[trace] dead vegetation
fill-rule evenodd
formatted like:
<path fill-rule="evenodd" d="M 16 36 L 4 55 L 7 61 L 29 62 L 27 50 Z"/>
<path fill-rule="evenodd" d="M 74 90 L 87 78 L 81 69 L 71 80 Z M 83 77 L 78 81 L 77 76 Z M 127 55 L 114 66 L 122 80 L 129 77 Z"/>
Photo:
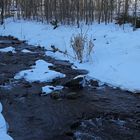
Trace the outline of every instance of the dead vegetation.
<path fill-rule="evenodd" d="M 92 39 L 88 39 L 87 34 L 88 33 L 83 33 L 82 29 L 81 28 L 81 32 L 77 34 L 72 36 L 71 38 L 70 45 L 73 50 L 75 55 L 75 59 L 76 59 L 81 63 L 84 61 L 89 61 L 90 57 L 94 47 L 94 44 Z"/>

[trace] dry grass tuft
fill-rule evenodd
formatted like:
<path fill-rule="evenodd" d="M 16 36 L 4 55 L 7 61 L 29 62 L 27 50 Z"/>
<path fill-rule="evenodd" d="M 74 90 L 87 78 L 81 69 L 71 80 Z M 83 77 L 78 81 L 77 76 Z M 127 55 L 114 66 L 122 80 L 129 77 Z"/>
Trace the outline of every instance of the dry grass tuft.
<path fill-rule="evenodd" d="M 84 34 L 81 29 L 81 33 L 78 33 L 78 34 L 71 37 L 71 41 L 70 44 L 74 52 L 75 56 L 76 59 L 81 63 L 83 62 L 85 57 L 86 57 L 86 58 L 88 62 L 91 55 L 91 53 L 94 47 L 94 44 L 92 39 L 89 40 L 87 37 L 87 35 L 86 33 Z"/>

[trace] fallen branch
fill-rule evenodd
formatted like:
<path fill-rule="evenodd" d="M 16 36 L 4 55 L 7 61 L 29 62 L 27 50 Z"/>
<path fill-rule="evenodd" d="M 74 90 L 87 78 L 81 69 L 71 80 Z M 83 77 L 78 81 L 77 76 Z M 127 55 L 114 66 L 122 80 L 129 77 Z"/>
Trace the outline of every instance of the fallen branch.
<path fill-rule="evenodd" d="M 54 53 L 58 52 L 68 56 L 72 58 L 73 59 L 75 59 L 75 57 L 71 56 L 73 55 L 68 54 L 67 50 L 63 51 L 58 48 L 57 48 L 53 45 L 51 45 L 52 50 L 47 50 L 46 48 L 46 51 L 49 51 Z"/>

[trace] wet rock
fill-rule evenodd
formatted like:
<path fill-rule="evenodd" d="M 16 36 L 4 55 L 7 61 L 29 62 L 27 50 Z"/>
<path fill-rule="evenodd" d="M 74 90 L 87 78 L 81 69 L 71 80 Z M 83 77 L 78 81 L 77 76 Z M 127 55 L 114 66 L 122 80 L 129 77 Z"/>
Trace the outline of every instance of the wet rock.
<path fill-rule="evenodd" d="M 76 72 L 77 74 L 82 76 L 83 75 L 87 75 L 89 72 L 87 70 L 81 69 L 76 69 Z"/>
<path fill-rule="evenodd" d="M 74 133 L 71 131 L 67 131 L 69 132 L 65 132 L 65 135 L 72 137 L 74 136 Z"/>
<path fill-rule="evenodd" d="M 50 95 L 51 98 L 56 100 L 61 98 L 60 91 L 53 91 Z"/>
<path fill-rule="evenodd" d="M 18 64 L 19 63 L 16 59 L 15 61 L 14 59 L 13 64 Z"/>
<path fill-rule="evenodd" d="M 27 98 L 24 97 L 20 97 L 16 99 L 18 101 L 22 103 L 25 103 L 25 99 Z"/>
<path fill-rule="evenodd" d="M 10 51 L 8 52 L 7 53 L 8 56 L 13 56 L 14 54 Z"/>
<path fill-rule="evenodd" d="M 99 85 L 98 81 L 92 80 L 90 82 L 91 86 L 98 87 L 99 87 Z"/>
<path fill-rule="evenodd" d="M 71 89 L 82 89 L 83 88 L 85 83 L 84 84 L 85 80 L 85 77 L 83 76 L 76 76 L 78 77 L 71 79 L 73 80 L 70 80 L 63 85 Z"/>
<path fill-rule="evenodd" d="M 71 129 L 74 130 L 78 128 L 81 124 L 82 123 L 78 121 L 74 123 L 70 126 Z"/>
<path fill-rule="evenodd" d="M 57 71 L 57 67 L 53 65 L 54 66 L 48 66 L 48 68 L 52 70 Z"/>
<path fill-rule="evenodd" d="M 83 95 L 77 92 L 69 92 L 71 93 L 67 93 L 66 96 L 67 99 L 74 100 L 82 96 Z"/>
<path fill-rule="evenodd" d="M 8 130 L 9 135 L 10 134 L 14 132 L 12 130 Z"/>
<path fill-rule="evenodd" d="M 31 83 L 28 82 L 24 82 L 23 85 L 23 87 L 27 88 L 31 88 L 32 87 Z"/>
<path fill-rule="evenodd" d="M 14 44 L 12 45 L 16 44 L 20 44 L 21 42 L 17 40 L 0 40 L 0 44 L 4 44 L 2 45 L 9 44 Z"/>
<path fill-rule="evenodd" d="M 13 41 L 10 43 L 14 45 L 15 44 L 20 44 L 24 42 L 18 40 L 17 41 Z"/>
<path fill-rule="evenodd" d="M 56 61 L 55 60 L 54 65 L 58 65 L 70 67 L 73 65 L 68 61 L 65 61 L 59 60 L 61 61 Z"/>
<path fill-rule="evenodd" d="M 27 98 L 28 94 L 26 93 L 22 95 L 20 96 L 26 98 Z"/>

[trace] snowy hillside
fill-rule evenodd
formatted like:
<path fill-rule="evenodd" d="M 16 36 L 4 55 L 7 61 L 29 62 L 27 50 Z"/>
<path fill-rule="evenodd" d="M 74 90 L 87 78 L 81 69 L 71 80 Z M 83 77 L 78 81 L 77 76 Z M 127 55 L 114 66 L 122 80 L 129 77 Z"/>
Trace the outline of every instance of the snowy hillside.
<path fill-rule="evenodd" d="M 80 64 L 71 57 L 65 56 L 62 54 L 56 53 L 55 55 L 51 53 L 46 52 L 46 54 L 61 59 L 67 59 L 75 63 L 75 65 L 79 68 L 87 69 L 90 73 L 89 74 L 92 78 L 96 79 L 104 83 L 106 83 L 114 87 L 120 87 L 120 88 L 135 92 L 140 92 L 140 78 L 139 74 L 140 68 L 140 40 L 139 42 L 140 34 L 140 30 L 133 32 L 131 27 L 129 25 L 125 25 L 124 31 L 119 25 L 111 24 L 106 25 L 102 24 L 94 24 L 89 26 L 83 25 L 82 28 L 83 32 L 87 34 L 88 38 L 92 38 L 94 41 L 94 50 L 90 59 L 88 63 L 85 58 L 85 63 Z M 4 26 L 0 26 L 0 35 L 11 35 L 16 37 L 22 40 L 27 40 L 29 44 L 43 46 L 47 49 L 51 49 L 51 44 L 63 51 L 67 50 L 68 54 L 74 57 L 73 49 L 70 46 L 70 40 L 72 36 L 80 32 L 80 29 L 74 26 L 61 26 L 54 31 L 52 26 L 40 23 L 24 21 L 18 21 L 14 22 L 9 20 L 7 20 Z"/>

